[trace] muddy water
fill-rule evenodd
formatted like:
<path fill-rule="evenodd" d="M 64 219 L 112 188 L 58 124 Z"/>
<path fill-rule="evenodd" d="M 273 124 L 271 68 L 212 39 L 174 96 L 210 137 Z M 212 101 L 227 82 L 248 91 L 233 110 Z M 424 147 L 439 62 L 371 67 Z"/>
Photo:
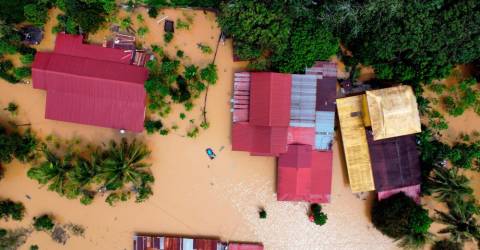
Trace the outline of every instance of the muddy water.
<path fill-rule="evenodd" d="M 325 226 L 319 227 L 308 221 L 305 215 L 307 208 L 307 203 L 276 202 L 275 192 L 275 159 L 270 157 L 252 157 L 245 153 L 231 151 L 230 135 L 231 117 L 229 102 L 231 95 L 233 72 L 244 68 L 245 64 L 232 62 L 232 41 L 219 46 L 217 61 L 220 81 L 210 89 L 207 107 L 210 128 L 194 139 L 183 136 L 190 125 L 189 119 L 199 120 L 201 99 L 195 102 L 196 106 L 193 112 L 188 113 L 185 121 L 178 122 L 178 114 L 185 111 L 182 106 L 174 106 L 166 125 L 172 126 L 175 119 L 181 128 L 167 136 L 141 134 L 136 136 L 145 140 L 152 150 L 151 167 L 156 180 L 153 187 L 154 195 L 147 202 L 140 204 L 129 202 L 110 207 L 99 196 L 91 206 L 82 206 L 79 202 L 61 198 L 26 177 L 27 167 L 16 162 L 8 165 L 5 178 L 0 183 L 0 197 L 24 202 L 28 214 L 22 223 L 10 222 L 0 224 L 9 228 L 29 225 L 32 217 L 44 213 L 52 213 L 60 223 L 72 222 L 84 225 L 87 233 L 84 238 L 71 238 L 65 246 L 54 243 L 46 233 L 34 233 L 21 249 L 27 249 L 30 244 L 37 244 L 42 249 L 93 249 L 131 249 L 133 234 L 137 232 L 208 236 L 218 236 L 225 240 L 263 242 L 267 250 L 344 249 L 396 249 L 393 243 L 371 227 L 368 216 L 368 201 L 361 200 L 352 194 L 346 182 L 346 172 L 340 153 L 339 144 L 334 144 L 334 159 L 332 203 L 323 207 L 330 218 Z M 54 133 L 66 138 L 77 136 L 88 142 L 102 142 L 120 136 L 115 130 L 61 122 L 44 119 L 45 101 L 45 91 L 35 90 L 29 85 L 12 85 L 0 82 L 0 105 L 4 106 L 10 101 L 14 101 L 20 105 L 20 113 L 16 119 L 20 122 L 32 122 L 32 128 L 42 136 Z M 204 42 L 214 49 L 219 33 L 214 14 L 188 10 L 164 10 L 157 20 L 167 15 L 169 19 L 183 18 L 185 12 L 195 19 L 188 31 L 176 30 L 174 40 L 165 48 L 168 55 L 175 55 L 177 48 L 181 48 L 187 56 L 184 62 L 204 66 L 210 62 L 213 55 L 202 54 L 195 44 Z M 131 16 L 137 28 L 136 14 L 142 14 L 150 31 L 142 41 L 147 46 L 152 43 L 163 45 L 163 25 L 147 17 L 145 11 L 138 11 Z M 52 50 L 54 38 L 48 32 L 47 37 L 38 49 Z M 89 38 L 92 42 L 101 43 L 109 31 L 101 31 L 96 35 Z M 204 152 L 207 147 L 214 149 L 218 157 L 210 161 Z M 265 207 L 269 219 L 259 220 L 257 212 L 259 207 Z M 45 28 L 49 31 L 54 20 Z M 8 117 L 7 113 L 2 111 L 1 116 Z"/>

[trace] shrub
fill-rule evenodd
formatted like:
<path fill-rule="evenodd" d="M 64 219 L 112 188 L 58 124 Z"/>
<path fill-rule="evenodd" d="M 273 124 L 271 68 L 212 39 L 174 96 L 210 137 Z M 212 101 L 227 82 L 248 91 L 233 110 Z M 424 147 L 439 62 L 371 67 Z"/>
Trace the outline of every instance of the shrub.
<path fill-rule="evenodd" d="M 189 30 L 190 26 L 188 22 L 183 21 L 183 20 L 178 18 L 176 22 L 176 29 L 182 30 L 181 29 Z"/>
<path fill-rule="evenodd" d="M 267 217 L 267 212 L 262 208 L 259 212 L 259 218 L 262 219 L 266 219 Z"/>
<path fill-rule="evenodd" d="M 327 221 L 328 218 L 326 214 L 322 212 L 322 208 L 321 205 L 315 203 L 310 205 L 310 210 L 314 220 L 314 223 L 321 226 L 322 225 L 324 225 Z"/>
<path fill-rule="evenodd" d="M 137 34 L 141 37 L 144 37 L 148 32 L 149 31 L 147 27 L 141 26 L 143 27 L 141 27 L 137 30 Z"/>
<path fill-rule="evenodd" d="M 149 17 L 154 18 L 156 18 L 158 15 L 158 11 L 156 7 L 149 7 L 148 12 Z"/>
<path fill-rule="evenodd" d="M 375 227 L 376 228 L 385 235 L 397 240 L 401 239 L 406 236 L 411 235 L 423 234 L 427 233 L 432 221 L 428 215 L 428 211 L 424 209 L 407 196 L 402 192 L 383 200 L 375 202 L 371 211 L 372 222 Z"/>
<path fill-rule="evenodd" d="M 200 71 L 200 75 L 201 79 L 205 81 L 209 84 L 211 85 L 215 84 L 218 79 L 216 64 L 210 64 L 205 68 L 204 68 Z"/>
<path fill-rule="evenodd" d="M 146 120 L 144 126 L 148 134 L 152 134 L 160 130 L 163 126 L 162 122 L 159 120 Z"/>
<path fill-rule="evenodd" d="M 19 221 L 23 219 L 25 211 L 25 209 L 24 205 L 20 202 L 17 203 L 7 199 L 8 200 L 1 200 L 0 203 L 0 218 L 7 220 L 10 218 L 14 220 Z"/>
<path fill-rule="evenodd" d="M 36 245 L 31 245 L 29 249 L 32 250 L 39 250 L 39 247 Z"/>
<path fill-rule="evenodd" d="M 34 225 L 35 230 L 40 231 L 51 231 L 55 225 L 52 218 L 48 215 L 47 216 L 46 214 L 39 217 L 34 217 L 34 222 L 33 227 Z"/>
<path fill-rule="evenodd" d="M 201 53 L 208 54 L 212 54 L 213 52 L 212 48 L 210 46 L 200 43 L 198 45 L 197 43 L 197 47 L 203 52 Z"/>
<path fill-rule="evenodd" d="M 184 51 L 182 50 L 177 50 L 176 55 L 178 56 L 176 57 L 183 58 L 184 56 Z"/>
<path fill-rule="evenodd" d="M 21 67 L 19 68 L 15 68 L 14 70 L 14 74 L 17 79 L 23 79 L 31 76 L 31 69 L 28 67 Z"/>
<path fill-rule="evenodd" d="M 172 32 L 166 32 L 164 35 L 164 42 L 167 44 L 171 42 L 174 36 Z"/>
<path fill-rule="evenodd" d="M 21 61 L 23 65 L 31 65 L 31 63 L 32 63 L 34 59 L 34 55 L 32 54 L 25 54 L 20 57 L 20 61 Z"/>
<path fill-rule="evenodd" d="M 7 106 L 4 110 L 8 111 L 12 116 L 16 116 L 18 112 L 18 106 L 17 104 L 13 102 L 9 102 Z"/>

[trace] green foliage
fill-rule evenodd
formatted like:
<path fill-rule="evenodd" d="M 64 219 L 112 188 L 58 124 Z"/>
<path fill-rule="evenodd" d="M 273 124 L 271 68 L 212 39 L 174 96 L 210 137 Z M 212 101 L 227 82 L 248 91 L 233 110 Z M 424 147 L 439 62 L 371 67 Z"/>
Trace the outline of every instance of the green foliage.
<path fill-rule="evenodd" d="M 184 29 L 185 30 L 189 30 L 190 28 L 190 24 L 188 22 L 181 20 L 183 19 L 177 18 L 176 24 L 175 28 L 180 30 Z"/>
<path fill-rule="evenodd" d="M 433 168 L 433 175 L 429 179 L 428 186 L 430 190 L 438 200 L 445 202 L 450 202 L 455 200 L 459 198 L 470 197 L 473 195 L 473 189 L 469 187 L 470 182 L 467 177 L 458 173 L 458 169 L 454 168 L 448 169 L 444 167 Z"/>
<path fill-rule="evenodd" d="M 468 144 L 460 142 L 461 143 L 455 143 L 450 152 L 449 153 L 449 159 L 454 166 L 467 169 L 471 169 L 476 171 L 480 171 L 479 161 L 480 159 L 480 141 Z"/>
<path fill-rule="evenodd" d="M 124 30 L 126 30 L 131 29 L 132 23 L 132 21 L 130 17 L 128 16 L 123 18 L 120 21 L 120 28 Z"/>
<path fill-rule="evenodd" d="M 187 80 L 193 80 L 197 79 L 198 75 L 198 67 L 194 65 L 190 65 L 185 67 L 184 76 Z"/>
<path fill-rule="evenodd" d="M 322 212 L 322 208 L 321 205 L 320 205 L 316 203 L 310 205 L 310 210 L 314 220 L 314 223 L 321 226 L 325 224 L 326 224 L 328 218 L 326 214 Z"/>
<path fill-rule="evenodd" d="M 442 97 L 442 102 L 446 109 L 449 114 L 456 117 L 462 115 L 467 109 L 472 108 L 478 113 L 480 114 L 480 99 L 479 101 L 480 94 L 478 91 L 473 89 L 472 87 L 477 84 L 476 80 L 473 78 L 461 81 L 458 85 L 453 85 L 449 90 L 450 95 Z"/>
<path fill-rule="evenodd" d="M 100 184 L 104 192 L 116 193 L 118 190 L 121 194 L 133 188 L 147 188 L 153 181 L 153 177 L 147 170 L 148 164 L 143 162 L 150 153 L 145 145 L 134 140 L 130 142 L 124 139 L 119 143 L 111 140 L 106 148 L 92 147 L 82 151 L 74 150 L 71 146 L 67 146 L 62 156 L 54 153 L 47 147 L 43 149 L 45 160 L 38 165 L 31 168 L 27 173 L 28 177 L 37 181 L 41 184 L 48 185 L 48 189 L 68 198 L 73 199 L 80 197 L 80 202 L 85 205 L 90 204 L 93 200 L 96 193 L 93 189 L 92 184 Z M 82 155 L 90 155 L 86 159 Z M 120 200 L 125 200 L 123 195 Z M 137 197 L 141 195 L 137 192 Z"/>
<path fill-rule="evenodd" d="M 20 57 L 20 60 L 23 65 L 31 65 L 31 63 L 32 63 L 34 59 L 34 55 L 32 54 L 25 54 Z"/>
<path fill-rule="evenodd" d="M 146 120 L 144 124 L 144 126 L 148 134 L 152 134 L 159 131 L 163 126 L 162 122 L 159 120 Z"/>
<path fill-rule="evenodd" d="M 144 37 L 149 31 L 147 27 L 143 26 L 139 28 L 138 27 L 137 33 L 140 37 Z"/>
<path fill-rule="evenodd" d="M 428 238 L 428 230 L 432 222 L 428 215 L 428 211 L 424 209 L 403 193 L 398 193 L 384 200 L 378 201 L 374 203 L 371 213 L 373 226 L 385 235 L 401 242 L 400 244 L 404 244 L 409 246 L 426 242 Z"/>
<path fill-rule="evenodd" d="M 24 205 L 20 202 L 14 202 L 8 199 L 6 200 L 0 200 L 0 218 L 3 219 L 7 220 L 10 218 L 17 221 L 21 221 L 23 218 L 25 213 L 25 209 Z"/>
<path fill-rule="evenodd" d="M 476 204 L 475 200 L 466 200 L 458 199 L 453 202 L 448 203 L 449 211 L 448 213 L 436 210 L 436 215 L 435 220 L 440 223 L 445 225 L 446 227 L 440 230 L 438 233 L 443 234 L 450 234 L 451 239 L 457 242 L 462 241 L 466 241 L 480 238 L 480 225 L 475 217 L 477 215 L 479 215 L 480 211 L 478 204 Z"/>
<path fill-rule="evenodd" d="M 480 28 L 480 21 L 474 16 L 480 5 L 480 1 L 472 0 L 448 1 L 408 1 L 404 0 L 366 1 L 347 0 L 340 3 L 333 1 L 327 2 L 320 13 L 322 22 L 327 22 L 339 36 L 344 46 L 364 65 L 370 65 L 374 67 L 378 77 L 382 78 L 411 83 L 427 82 L 445 77 L 451 70 L 454 65 L 468 63 L 480 57 L 480 44 L 476 42 Z"/>
<path fill-rule="evenodd" d="M 67 19 L 66 23 L 71 26 L 76 26 L 80 28 L 83 32 L 88 33 L 94 33 L 107 21 L 107 16 L 113 13 L 116 9 L 115 0 L 91 0 L 87 1 L 81 0 L 58 0 L 57 3 L 64 12 Z M 69 32 L 69 29 L 66 30 Z"/>
<path fill-rule="evenodd" d="M 46 231 L 48 232 L 52 230 L 55 225 L 55 224 L 52 217 L 49 215 L 46 214 L 39 217 L 34 217 L 34 221 L 33 225 L 36 231 Z"/>
<path fill-rule="evenodd" d="M 25 16 L 27 21 L 38 27 L 43 27 L 46 23 L 48 19 L 48 11 L 49 7 L 45 2 L 39 1 L 36 3 L 28 4 L 24 6 L 24 14 Z"/>
<path fill-rule="evenodd" d="M 183 120 L 187 117 L 186 116 L 184 113 L 180 113 L 179 117 L 182 121 Z"/>
<path fill-rule="evenodd" d="M 208 66 L 202 69 L 201 68 L 200 75 L 201 79 L 207 82 L 208 84 L 213 85 L 217 82 L 218 78 L 217 72 L 217 68 L 215 64 L 209 64 Z"/>
<path fill-rule="evenodd" d="M 31 245 L 29 249 L 32 250 L 39 250 L 39 247 L 36 245 Z"/>
<path fill-rule="evenodd" d="M 8 133 L 6 129 L 0 126 L 0 162 L 6 163 L 10 163 L 14 157 L 23 162 L 28 162 L 34 160 L 36 157 L 36 150 L 39 143 L 38 139 L 36 137 L 30 130 L 26 130 L 23 134 L 16 132 Z"/>
<path fill-rule="evenodd" d="M 156 7 L 149 7 L 148 12 L 149 17 L 154 18 L 156 18 L 158 15 L 158 11 Z"/>
<path fill-rule="evenodd" d="M 221 4 L 220 13 L 218 17 L 218 21 L 223 31 L 229 36 L 233 37 L 235 53 L 240 59 L 252 61 L 248 68 L 258 70 L 266 70 L 270 68 L 284 72 L 295 72 L 302 71 L 307 67 L 312 66 L 315 60 L 326 59 L 333 55 L 337 52 L 339 44 L 325 24 L 316 18 L 318 11 L 317 5 L 311 1 L 291 1 L 287 3 L 280 1 L 270 1 L 266 0 L 256 1 L 233 0 Z"/>
<path fill-rule="evenodd" d="M 165 44 L 166 44 L 170 43 L 173 39 L 174 36 L 172 32 L 166 32 L 164 35 L 164 40 Z"/>
<path fill-rule="evenodd" d="M 444 239 L 444 240 L 437 241 L 433 244 L 432 249 L 433 250 L 463 250 L 463 247 L 461 243 L 451 241 L 451 240 Z"/>
<path fill-rule="evenodd" d="M 198 136 L 199 132 L 199 131 L 198 127 L 194 127 L 189 131 L 187 133 L 187 137 L 194 138 L 196 138 Z"/>
<path fill-rule="evenodd" d="M 18 113 L 18 106 L 17 104 L 13 102 L 9 102 L 6 108 L 3 109 L 7 111 L 13 116 L 16 116 Z"/>
<path fill-rule="evenodd" d="M 212 48 L 210 46 L 200 43 L 198 43 L 197 46 L 202 52 L 202 53 L 207 54 L 212 54 L 213 52 Z"/>
<path fill-rule="evenodd" d="M 177 50 L 176 54 L 178 58 L 183 58 L 184 56 L 184 51 L 182 50 Z"/>
<path fill-rule="evenodd" d="M 327 60 L 338 52 L 339 48 L 339 42 L 325 26 L 319 25 L 319 21 L 312 15 L 303 17 L 295 21 L 294 28 L 291 32 L 288 44 L 288 48 L 281 53 L 273 54 L 272 58 L 271 58 L 274 69 L 277 69 L 281 72 L 304 72 L 306 67 L 311 67 L 317 60 Z"/>
<path fill-rule="evenodd" d="M 13 72 L 14 72 L 15 77 L 18 79 L 23 79 L 31 76 L 31 68 L 29 67 L 22 67 L 18 68 L 15 68 Z"/>
<path fill-rule="evenodd" d="M 267 212 L 262 208 L 259 212 L 259 218 L 262 219 L 266 219 L 267 217 Z"/>
<path fill-rule="evenodd" d="M 442 93 L 446 90 L 446 86 L 443 84 L 437 83 L 435 84 L 430 84 L 429 87 L 432 91 L 438 95 L 444 94 Z"/>
<path fill-rule="evenodd" d="M 164 57 L 164 53 L 163 48 L 155 44 L 152 44 L 151 47 L 153 52 L 157 54 L 160 57 Z M 151 62 L 153 61 L 148 61 Z"/>

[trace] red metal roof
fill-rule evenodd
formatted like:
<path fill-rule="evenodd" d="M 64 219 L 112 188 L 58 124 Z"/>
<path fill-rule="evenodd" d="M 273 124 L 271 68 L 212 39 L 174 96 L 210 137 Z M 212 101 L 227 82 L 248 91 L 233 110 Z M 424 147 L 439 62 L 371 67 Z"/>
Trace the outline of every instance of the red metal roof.
<path fill-rule="evenodd" d="M 288 127 L 276 127 L 258 126 L 254 126 L 246 122 L 237 122 L 233 124 L 232 135 L 232 150 L 241 151 L 247 151 L 254 155 L 267 155 L 276 156 L 287 151 L 287 141 Z"/>
<path fill-rule="evenodd" d="M 249 120 L 252 125 L 263 126 L 278 126 L 285 127 L 289 126 L 290 116 L 291 94 L 291 74 L 286 74 L 267 72 L 255 72 L 251 74 L 250 99 L 250 115 Z"/>
<path fill-rule="evenodd" d="M 315 134 L 316 132 L 314 126 L 313 128 L 307 127 L 288 127 L 288 132 L 287 143 L 290 144 L 300 144 L 315 145 Z"/>
<path fill-rule="evenodd" d="M 303 201 L 324 203 L 328 203 L 330 200 L 332 176 L 332 151 L 321 152 L 313 150 L 311 145 L 292 144 L 288 146 L 288 150 L 286 154 L 281 154 L 278 161 L 277 182 L 277 199 L 280 201 Z"/>
<path fill-rule="evenodd" d="M 47 90 L 46 118 L 58 120 L 141 132 L 143 129 L 146 95 L 144 88 L 144 83 L 148 76 L 148 72 L 146 68 L 129 65 L 119 57 L 119 62 L 114 61 L 119 52 L 124 56 L 124 51 L 89 45 L 84 45 L 78 48 L 76 47 L 81 40 L 80 36 L 58 35 L 54 53 L 37 52 L 32 68 L 33 87 Z M 85 48 L 85 55 L 81 55 L 79 48 Z M 72 46 L 76 48 L 62 48 L 65 46 Z"/>
<path fill-rule="evenodd" d="M 249 243 L 229 243 L 228 246 L 228 250 L 262 250 L 264 249 L 263 245 L 259 244 Z"/>
<path fill-rule="evenodd" d="M 386 191 L 378 192 L 378 200 L 382 200 L 400 192 L 402 192 L 406 195 L 413 199 L 416 203 L 420 204 L 421 201 L 420 196 L 420 188 L 421 190 L 420 184 L 416 184 L 418 185 L 409 186 L 401 188 L 393 189 Z"/>

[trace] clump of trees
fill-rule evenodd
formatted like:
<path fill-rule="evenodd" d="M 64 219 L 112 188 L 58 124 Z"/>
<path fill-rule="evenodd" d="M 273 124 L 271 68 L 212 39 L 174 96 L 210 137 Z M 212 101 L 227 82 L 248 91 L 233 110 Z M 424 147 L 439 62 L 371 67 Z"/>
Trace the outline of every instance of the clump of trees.
<path fill-rule="evenodd" d="M 74 144 L 70 144 L 65 147 L 55 150 L 46 145 L 42 148 L 43 158 L 39 164 L 31 168 L 27 173 L 28 177 L 43 185 L 47 185 L 49 191 L 53 191 L 69 199 L 75 199 L 80 198 L 80 202 L 85 205 L 91 204 L 97 192 L 108 193 L 106 201 L 111 205 L 117 200 L 111 197 L 124 197 L 121 201 L 128 200 L 132 192 L 134 193 L 136 202 L 143 202 L 153 193 L 150 186 L 154 182 L 154 178 L 148 169 L 149 165 L 144 162 L 148 157 L 150 153 L 145 144 L 135 140 L 129 141 L 124 138 L 118 143 L 112 140 L 106 147 L 88 147 L 80 149 Z"/>
<path fill-rule="evenodd" d="M 218 21 L 223 31 L 234 39 L 234 47 L 236 56 L 243 60 L 250 60 L 250 69 L 261 70 L 271 69 L 286 72 L 303 72 L 306 67 L 310 67 L 318 60 L 324 60 L 337 53 L 340 44 L 325 24 L 318 17 L 318 5 L 311 1 L 287 1 L 289 2 L 263 0 L 259 1 L 239 0 L 232 0 L 221 4 Z"/>
<path fill-rule="evenodd" d="M 4 200 L 0 200 L 0 218 L 6 220 L 11 219 L 19 221 L 23 219 L 25 213 L 25 209 L 24 205 L 20 202 L 15 202 L 8 199 Z"/>
<path fill-rule="evenodd" d="M 38 139 L 33 132 L 29 129 L 22 133 L 17 130 L 9 131 L 4 127 L 0 126 L 0 163 L 9 163 L 15 158 L 23 162 L 30 162 L 35 159 L 38 155 L 37 148 L 40 143 Z"/>
<path fill-rule="evenodd" d="M 147 64 L 149 71 L 149 77 L 145 84 L 145 88 L 149 99 L 148 108 L 150 112 L 158 114 L 161 117 L 166 117 L 170 112 L 172 103 L 183 104 L 187 112 L 193 108 L 193 100 L 199 97 L 202 92 L 206 90 L 207 86 L 216 84 L 218 78 L 216 64 L 208 64 L 203 69 L 195 65 L 183 65 L 178 59 L 172 59 L 165 55 L 159 46 L 153 45 L 152 49 L 157 55 L 159 59 L 150 60 Z M 151 118 L 146 120 L 144 125 L 148 133 L 160 132 L 160 134 L 164 135 L 168 134 L 168 129 L 164 127 L 161 121 Z M 198 127 L 194 126 L 187 135 L 193 138 L 198 132 Z M 205 118 L 200 126 L 205 129 L 209 126 Z"/>
<path fill-rule="evenodd" d="M 46 214 L 45 214 L 38 217 L 34 217 L 33 219 L 34 221 L 33 225 L 36 231 L 43 231 L 50 232 L 54 228 L 55 224 L 52 217 L 50 215 Z"/>
<path fill-rule="evenodd" d="M 430 240 L 431 235 L 428 231 L 432 222 L 428 214 L 428 211 L 407 196 L 402 192 L 401 192 L 386 199 L 374 202 L 371 212 L 372 222 L 375 227 L 376 228 L 385 235 L 399 241 L 399 245 L 403 247 L 419 248 L 425 244 Z"/>
<path fill-rule="evenodd" d="M 456 117 L 461 115 L 467 110 L 471 108 L 478 114 L 480 114 L 480 94 L 478 90 L 474 89 L 478 81 L 474 78 L 470 78 L 464 80 L 457 84 L 447 87 L 446 85 L 438 83 L 429 85 L 430 89 L 439 96 L 440 96 L 441 102 L 447 112 L 452 116 Z"/>
<path fill-rule="evenodd" d="M 413 1 L 401 0 L 369 1 L 348 0 L 344 1 L 325 1 L 322 5 L 323 11 L 318 12 L 321 18 L 321 23 L 326 23 L 339 38 L 349 53 L 345 53 L 345 57 L 354 56 L 349 60 L 352 65 L 360 64 L 374 67 L 377 78 L 415 84 L 428 83 L 435 79 L 441 79 L 448 75 L 455 65 L 468 63 L 472 62 L 480 57 L 480 45 L 477 41 L 480 30 L 480 20 L 475 17 L 480 7 L 480 2 L 475 0 L 443 1 Z"/>

